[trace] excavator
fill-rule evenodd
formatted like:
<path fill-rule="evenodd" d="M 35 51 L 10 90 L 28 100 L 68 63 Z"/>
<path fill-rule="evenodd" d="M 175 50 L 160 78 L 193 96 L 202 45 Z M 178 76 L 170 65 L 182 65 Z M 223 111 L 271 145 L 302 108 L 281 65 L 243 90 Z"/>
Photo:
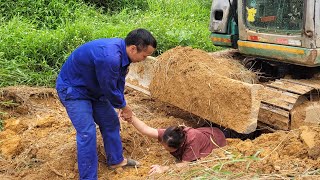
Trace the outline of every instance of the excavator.
<path fill-rule="evenodd" d="M 210 38 L 212 42 L 215 46 L 221 46 L 236 49 L 237 53 L 241 54 L 241 62 L 246 68 L 259 73 L 259 80 L 263 90 L 259 92 L 259 98 L 255 98 L 252 102 L 250 121 L 245 129 L 238 129 L 238 125 L 231 125 L 207 116 L 199 112 L 191 112 L 203 118 L 241 133 L 248 134 L 254 131 L 259 127 L 263 127 L 273 130 L 289 130 L 297 128 L 302 125 L 320 125 L 320 78 L 314 78 L 319 75 L 320 59 L 320 0 L 213 0 L 211 8 L 209 29 L 211 33 Z M 153 79 L 154 75 L 154 68 L 150 65 L 155 61 L 147 61 L 142 66 L 130 67 L 130 71 L 127 77 L 127 86 L 150 95 L 149 86 Z M 229 96 L 235 96 L 233 92 Z M 169 103 L 175 105 L 174 101 Z M 258 106 L 258 108 L 252 108 Z"/>

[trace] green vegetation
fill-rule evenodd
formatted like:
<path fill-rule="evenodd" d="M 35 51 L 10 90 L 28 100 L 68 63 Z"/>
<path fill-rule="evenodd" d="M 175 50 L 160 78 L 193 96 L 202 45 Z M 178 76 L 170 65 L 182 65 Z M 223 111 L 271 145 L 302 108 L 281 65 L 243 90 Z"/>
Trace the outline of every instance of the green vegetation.
<path fill-rule="evenodd" d="M 225 151 L 226 156 L 225 158 L 221 158 L 213 157 L 203 161 L 198 161 L 193 164 L 190 165 L 195 167 L 190 171 L 184 171 L 177 174 L 177 176 L 181 177 L 184 179 L 194 179 L 198 180 L 211 179 L 234 179 L 239 178 L 245 176 L 246 172 L 240 173 L 234 173 L 228 170 L 225 170 L 225 166 L 237 164 L 242 164 L 245 168 L 246 166 L 246 171 L 248 171 L 250 167 L 251 164 L 257 162 L 261 160 L 258 156 L 260 153 L 260 151 L 257 151 L 254 155 L 250 156 L 244 156 L 239 154 L 237 155 L 228 151 Z M 175 175 L 174 171 L 170 174 L 175 177 Z M 211 164 L 207 167 L 206 165 L 207 163 Z"/>
<path fill-rule="evenodd" d="M 302 178 L 304 177 L 308 179 L 308 177 L 315 175 L 320 175 L 320 170 L 318 169 L 314 170 L 310 169 L 306 171 L 302 174 L 295 174 L 290 171 L 286 173 L 280 174 L 276 172 L 264 174 L 259 169 L 255 169 L 259 163 L 262 163 L 267 156 L 261 158 L 260 153 L 264 150 L 260 149 L 254 154 L 250 156 L 246 156 L 242 154 L 237 152 L 225 151 L 225 157 L 212 156 L 212 157 L 209 156 L 202 160 L 196 161 L 190 164 L 189 168 L 185 168 L 185 170 L 177 169 L 173 169 L 167 172 L 166 173 L 166 177 L 173 177 L 170 179 L 182 179 L 205 180 L 209 179 L 213 180 L 244 179 L 281 179 L 292 179 L 298 175 Z M 240 167 L 241 166 L 246 168 L 241 172 L 233 172 L 234 168 Z"/>
<path fill-rule="evenodd" d="M 62 64 L 70 52 L 83 43 L 94 39 L 106 37 L 119 37 L 124 38 L 129 31 L 136 28 L 141 27 L 152 31 L 159 43 L 159 47 L 156 54 L 158 55 L 167 50 L 176 46 L 190 46 L 208 51 L 214 51 L 216 50 L 210 41 L 208 27 L 211 3 L 211 1 L 189 0 L 161 0 L 157 1 L 147 0 L 122 1 L 82 0 L 56 0 L 52 1 L 44 0 L 28 0 L 8 1 L 0 0 L 0 87 L 20 84 L 36 86 L 45 86 L 54 87 L 56 76 Z"/>

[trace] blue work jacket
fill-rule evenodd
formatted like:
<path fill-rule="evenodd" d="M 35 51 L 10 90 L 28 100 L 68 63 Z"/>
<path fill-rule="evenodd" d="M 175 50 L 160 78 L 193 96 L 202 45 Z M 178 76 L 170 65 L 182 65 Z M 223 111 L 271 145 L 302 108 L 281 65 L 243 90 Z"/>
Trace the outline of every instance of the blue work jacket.
<path fill-rule="evenodd" d="M 75 50 L 71 54 L 63 65 L 57 79 L 56 86 L 57 91 L 67 91 L 66 99 L 76 100 L 77 99 L 89 99 L 99 101 L 110 101 L 114 108 L 122 108 L 126 106 L 124 95 L 125 78 L 130 61 L 126 52 L 126 45 L 124 40 L 119 38 L 111 38 L 109 39 L 99 39 L 91 41 L 82 45 Z"/>

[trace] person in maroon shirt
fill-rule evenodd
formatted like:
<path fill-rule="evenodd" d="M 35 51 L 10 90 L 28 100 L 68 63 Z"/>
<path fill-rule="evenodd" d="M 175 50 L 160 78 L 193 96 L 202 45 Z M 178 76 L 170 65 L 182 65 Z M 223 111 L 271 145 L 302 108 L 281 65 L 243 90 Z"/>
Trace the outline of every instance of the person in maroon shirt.
<path fill-rule="evenodd" d="M 186 166 L 188 162 L 194 161 L 207 156 L 211 153 L 213 149 L 225 146 L 226 144 L 226 139 L 224 133 L 220 129 L 213 127 L 208 127 L 194 128 L 182 126 L 172 126 L 166 129 L 157 129 L 150 127 L 133 115 L 130 123 L 140 132 L 145 135 L 152 138 L 157 138 L 159 142 L 163 145 L 166 150 L 170 152 L 180 163 L 175 164 L 178 167 L 182 167 Z M 169 166 L 152 165 L 149 174 L 162 173 L 168 170 Z"/>

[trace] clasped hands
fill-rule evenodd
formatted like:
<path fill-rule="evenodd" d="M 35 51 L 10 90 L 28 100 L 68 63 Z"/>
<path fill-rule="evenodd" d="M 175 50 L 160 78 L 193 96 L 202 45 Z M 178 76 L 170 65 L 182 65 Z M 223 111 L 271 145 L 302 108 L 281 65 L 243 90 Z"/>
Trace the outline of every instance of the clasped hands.
<path fill-rule="evenodd" d="M 130 107 L 128 106 L 123 107 L 125 108 L 119 109 L 118 116 L 119 118 L 130 123 L 132 123 L 132 119 L 133 113 Z"/>

